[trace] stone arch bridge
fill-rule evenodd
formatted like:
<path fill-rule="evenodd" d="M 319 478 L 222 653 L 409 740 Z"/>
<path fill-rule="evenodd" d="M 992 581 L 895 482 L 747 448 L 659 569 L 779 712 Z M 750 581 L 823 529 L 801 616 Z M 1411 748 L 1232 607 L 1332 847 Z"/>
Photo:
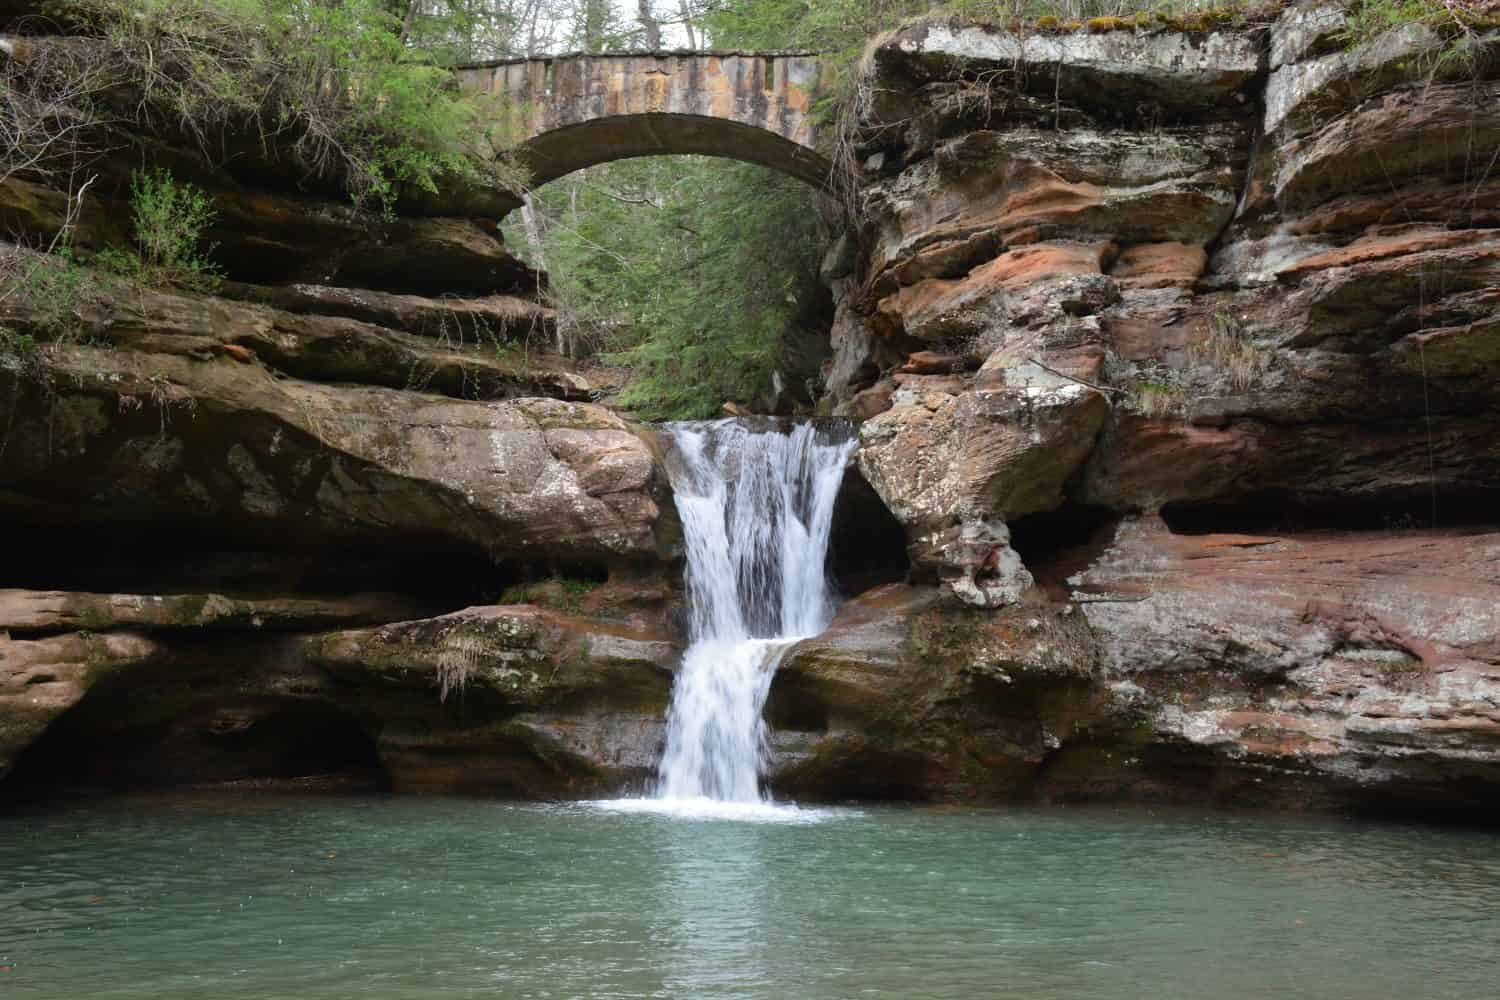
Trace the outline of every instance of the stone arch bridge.
<path fill-rule="evenodd" d="M 510 116 L 524 137 L 517 149 L 535 187 L 576 170 L 612 160 L 662 154 L 698 154 L 726 157 L 762 165 L 823 188 L 829 183 L 830 167 L 811 108 L 819 94 L 820 66 L 817 54 L 805 52 L 690 51 L 635 54 L 583 54 L 490 62 L 457 68 L 460 83 L 466 90 L 505 96 L 496 114 Z"/>

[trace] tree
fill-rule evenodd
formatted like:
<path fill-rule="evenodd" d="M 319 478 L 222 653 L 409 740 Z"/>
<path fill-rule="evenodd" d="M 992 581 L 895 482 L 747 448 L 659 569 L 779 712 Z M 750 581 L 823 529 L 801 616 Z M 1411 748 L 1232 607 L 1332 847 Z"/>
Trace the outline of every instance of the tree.
<path fill-rule="evenodd" d="M 536 200 L 542 244 L 570 347 L 605 350 L 607 360 L 631 367 L 633 375 L 619 402 L 642 417 L 683 419 L 713 416 L 726 399 L 763 407 L 776 395 L 775 379 L 796 389 L 815 376 L 824 346 L 825 303 L 815 274 L 821 243 L 813 192 L 803 184 L 756 166 L 703 157 L 671 157 L 623 161 L 581 171 L 541 189 Z"/>
<path fill-rule="evenodd" d="M 641 25 L 644 39 L 644 46 L 647 50 L 656 51 L 661 48 L 661 38 L 660 25 L 653 13 L 651 0 L 638 0 L 638 19 Z"/>

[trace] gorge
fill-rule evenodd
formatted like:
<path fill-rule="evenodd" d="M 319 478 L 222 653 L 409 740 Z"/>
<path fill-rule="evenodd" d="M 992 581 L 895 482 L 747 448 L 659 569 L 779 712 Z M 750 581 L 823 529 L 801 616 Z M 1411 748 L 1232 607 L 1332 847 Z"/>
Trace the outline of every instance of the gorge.
<path fill-rule="evenodd" d="M 1500 11 L 1491 0 L 1171 4 L 1148 13 L 1092 0 L 988 6 L 743 0 L 619 11 L 619 5 L 429 0 L 0 0 L 0 993 L 28 997 L 934 998 L 1472 1000 L 1493 988 L 1500 774 Z M 659 188 L 612 183 L 656 155 L 714 156 L 773 170 L 808 201 L 686 170 Z M 557 203 L 595 298 L 536 229 L 549 182 L 582 177 Z M 665 266 L 652 271 L 599 235 L 649 212 Z M 761 239 L 771 261 L 729 251 L 703 271 L 702 198 L 722 201 L 717 246 Z"/>
<path fill-rule="evenodd" d="M 818 411 L 857 426 L 850 470 L 829 512 L 830 571 L 845 602 L 828 625 L 792 628 L 765 700 L 771 793 L 799 801 L 1057 802 L 1130 800 L 1493 821 L 1500 767 L 1500 597 L 1495 386 L 1500 212 L 1497 28 L 1480 20 L 1447 58 L 1449 37 L 1419 22 L 1350 44 L 1341 7 L 1293 4 L 1249 17 L 992 26 L 934 17 L 897 28 L 871 47 L 838 141 L 859 175 L 853 224 L 829 249 L 822 271 L 836 305 Z M 26 269 L 64 226 L 80 263 L 121 240 L 136 165 L 165 162 L 212 197 L 215 293 L 94 281 L 67 303 L 4 297 L 0 458 L 0 797 L 311 779 L 332 787 L 588 800 L 646 791 L 670 742 L 667 705 L 703 607 L 681 574 L 701 524 L 666 470 L 683 437 L 614 411 L 586 368 L 547 349 L 556 325 L 542 274 L 511 255 L 493 226 L 505 198 L 448 190 L 394 216 L 356 208 L 289 179 L 284 163 L 243 150 L 216 163 L 165 130 L 114 134 L 81 200 L 22 172 L 0 184 L 10 267 Z M 47 33 L 8 36 L 6 64 L 21 75 L 63 40 Z"/>

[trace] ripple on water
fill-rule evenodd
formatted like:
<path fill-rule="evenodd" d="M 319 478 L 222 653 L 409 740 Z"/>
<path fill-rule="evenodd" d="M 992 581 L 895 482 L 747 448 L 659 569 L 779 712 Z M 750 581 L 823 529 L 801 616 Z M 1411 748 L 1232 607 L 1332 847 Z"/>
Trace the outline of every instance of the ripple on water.
<path fill-rule="evenodd" d="M 426 799 L 180 799 L 109 802 L 0 819 L 0 970 L 0 996 L 44 1000 L 269 1000 L 444 1000 L 470 997 L 737 1000 L 842 1000 L 862 996 L 940 1000 L 1260 1000 L 1272 996 L 1344 1000 L 1467 1000 L 1494 995 L 1494 952 L 1500 937 L 1500 839 L 1463 831 L 1137 810 L 834 808 L 623 799 L 577 805 Z"/>

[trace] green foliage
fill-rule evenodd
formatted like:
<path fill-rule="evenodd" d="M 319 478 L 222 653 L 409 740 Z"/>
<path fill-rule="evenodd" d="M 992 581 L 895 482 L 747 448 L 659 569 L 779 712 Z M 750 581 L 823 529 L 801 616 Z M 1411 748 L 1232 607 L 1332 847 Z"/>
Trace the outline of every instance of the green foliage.
<path fill-rule="evenodd" d="M 1369 41 L 1391 30 L 1418 23 L 1425 24 L 1436 32 L 1441 42 L 1433 48 L 1437 56 L 1435 66 L 1458 64 L 1469 69 L 1476 54 L 1471 44 L 1479 30 L 1500 27 L 1500 10 L 1494 3 L 1483 0 L 1353 0 L 1349 3 L 1348 24 L 1345 35 L 1348 44 L 1355 45 Z"/>
<path fill-rule="evenodd" d="M 51 252 L 26 254 L 13 249 L 0 262 L 0 301 L 12 302 L 24 313 L 29 333 L 14 340 L 19 346 L 35 345 L 37 340 L 63 341 L 81 338 L 83 328 L 77 312 L 90 290 L 90 273 L 78 263 L 71 247 L 64 243 Z"/>
<path fill-rule="evenodd" d="M 500 605 L 533 604 L 571 613 L 577 613 L 583 610 L 583 598 L 599 586 L 598 581 L 562 576 L 554 576 L 548 579 L 529 583 L 517 584 L 506 588 L 499 597 Z"/>
<path fill-rule="evenodd" d="M 518 185 L 524 176 L 496 154 L 510 142 L 489 123 L 506 120 L 489 99 L 461 94 L 432 54 L 405 44 L 402 22 L 383 0 L 343 0 L 337 3 L 311 3 L 300 0 L 81 0 L 76 9 L 105 40 L 110 62 L 124 82 L 141 93 L 138 115 L 193 136 L 206 151 L 247 129 L 259 131 L 268 149 L 288 151 L 310 178 L 343 184 L 357 203 L 373 203 L 389 210 L 404 192 L 434 192 L 444 179 Z"/>
<path fill-rule="evenodd" d="M 1356 43 L 1368 40 L 1388 30 L 1408 24 L 1432 20 L 1446 12 L 1446 4 L 1441 0 L 1359 0 L 1349 6 L 1348 37 Z"/>
<path fill-rule="evenodd" d="M 24 358 L 33 355 L 38 348 L 35 338 L 30 334 L 20 334 L 7 327 L 0 326 L 0 357 Z"/>
<path fill-rule="evenodd" d="M 22 317 L 19 329 L 0 323 L 0 371 L 10 372 L 13 378 L 31 381 L 49 396 L 53 391 L 53 378 L 46 364 L 48 353 L 57 347 L 85 340 L 86 329 L 78 314 L 92 287 L 91 273 L 76 262 L 70 246 L 62 241 L 51 253 L 28 252 L 12 247 L 0 254 L 0 306 Z M 0 451 L 4 445 L 4 437 L 0 434 Z"/>
<path fill-rule="evenodd" d="M 136 248 L 134 254 L 111 247 L 98 255 L 97 262 L 106 269 L 149 285 L 176 285 L 200 291 L 211 291 L 218 282 L 217 270 L 201 248 L 203 231 L 212 223 L 215 216 L 209 195 L 194 185 L 176 182 L 169 171 L 160 168 L 134 172 L 132 176 L 132 222 Z"/>
<path fill-rule="evenodd" d="M 707 158 L 687 157 L 625 161 L 586 171 L 541 190 L 541 207 L 550 221 L 542 251 L 562 311 L 582 339 L 605 349 L 605 360 L 631 367 L 633 374 L 618 403 L 646 419 L 688 419 L 715 416 L 726 399 L 755 404 L 773 396 L 774 371 L 793 390 L 815 374 L 819 355 L 816 271 L 820 243 L 814 193 L 804 185 L 758 167 Z"/>

